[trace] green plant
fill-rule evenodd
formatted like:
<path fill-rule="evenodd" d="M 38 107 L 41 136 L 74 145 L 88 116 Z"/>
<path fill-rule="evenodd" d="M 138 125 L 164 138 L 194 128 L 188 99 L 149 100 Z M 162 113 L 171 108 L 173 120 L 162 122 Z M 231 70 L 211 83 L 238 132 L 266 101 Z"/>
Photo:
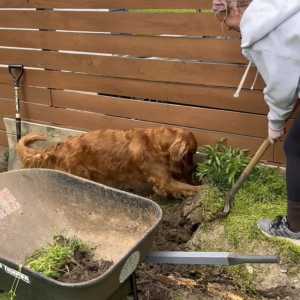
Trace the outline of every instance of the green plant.
<path fill-rule="evenodd" d="M 205 160 L 202 164 L 198 164 L 197 169 L 196 177 L 200 180 L 204 180 L 217 186 L 220 190 L 225 192 L 231 188 L 244 170 L 250 161 L 250 157 L 244 154 L 250 150 L 246 149 L 242 150 L 238 148 L 227 148 L 221 143 L 226 139 L 221 139 L 216 143 L 215 148 L 209 145 L 205 145 L 201 151 L 200 151 L 202 155 L 207 156 Z"/>
<path fill-rule="evenodd" d="M 11 293 L 7 293 L 3 292 L 5 293 L 0 293 L 0 300 L 9 300 L 14 299 L 10 296 L 12 296 Z"/>
<path fill-rule="evenodd" d="M 26 259 L 26 267 L 38 272 L 48 277 L 56 279 L 59 277 L 59 272 L 68 272 L 68 265 L 71 263 L 76 263 L 73 256 L 74 251 L 81 249 L 86 249 L 89 247 L 76 237 L 74 237 L 67 239 L 63 236 L 56 236 L 53 243 L 41 249 L 36 251 Z"/>

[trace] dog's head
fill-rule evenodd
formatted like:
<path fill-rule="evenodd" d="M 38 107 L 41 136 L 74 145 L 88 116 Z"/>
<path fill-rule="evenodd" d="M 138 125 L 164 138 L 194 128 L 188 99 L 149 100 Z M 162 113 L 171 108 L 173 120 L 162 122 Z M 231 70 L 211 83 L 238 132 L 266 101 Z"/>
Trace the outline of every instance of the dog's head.
<path fill-rule="evenodd" d="M 169 152 L 170 161 L 170 165 L 173 172 L 179 174 L 190 174 L 193 170 L 193 157 L 197 150 L 198 145 L 195 137 L 192 132 L 178 128 L 163 128 L 162 131 L 160 144 L 164 150 Z"/>

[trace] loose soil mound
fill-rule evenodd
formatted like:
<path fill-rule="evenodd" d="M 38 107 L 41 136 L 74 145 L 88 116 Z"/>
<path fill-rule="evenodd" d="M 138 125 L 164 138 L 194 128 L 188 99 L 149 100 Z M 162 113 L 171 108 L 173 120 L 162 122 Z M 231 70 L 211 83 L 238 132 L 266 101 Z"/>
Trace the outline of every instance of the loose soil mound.
<path fill-rule="evenodd" d="M 95 278 L 100 276 L 106 272 L 113 264 L 113 262 L 102 260 L 98 261 L 93 258 L 94 256 L 93 251 L 89 251 L 85 249 L 80 249 L 75 251 L 74 252 L 74 262 L 68 264 L 69 272 L 65 273 L 61 272 L 59 277 L 57 280 L 62 282 L 71 283 L 76 283 L 88 281 Z"/>
<path fill-rule="evenodd" d="M 144 300 L 221 300 L 232 299 L 236 300 L 251 299 L 246 295 L 242 295 L 237 292 L 232 277 L 222 274 L 210 273 L 205 266 L 176 265 L 162 264 L 164 265 L 152 264 L 142 264 L 136 271 L 139 299 Z M 192 219 L 188 218 L 187 207 L 191 207 L 190 203 L 191 199 L 180 201 L 168 199 L 162 199 L 157 197 L 151 193 L 151 188 L 146 185 L 143 187 L 132 187 L 118 186 L 124 190 L 142 196 L 149 197 L 160 205 L 164 212 L 163 220 L 156 233 L 154 243 L 151 251 L 188 251 L 187 246 L 199 225 Z"/>
<path fill-rule="evenodd" d="M 141 300 L 161 300 L 188 299 L 186 294 L 194 295 L 199 294 L 200 291 L 203 292 L 203 285 L 200 281 L 201 277 L 199 273 L 197 273 L 193 267 L 184 265 L 156 265 L 148 265 L 144 264 L 137 271 L 137 282 Z M 179 204 L 175 202 L 168 205 L 169 213 L 165 213 L 163 220 L 155 236 L 155 239 L 152 251 L 184 251 L 186 243 L 189 241 L 193 233 L 191 224 L 181 217 Z M 196 285 L 196 290 L 192 291 L 188 289 Z"/>

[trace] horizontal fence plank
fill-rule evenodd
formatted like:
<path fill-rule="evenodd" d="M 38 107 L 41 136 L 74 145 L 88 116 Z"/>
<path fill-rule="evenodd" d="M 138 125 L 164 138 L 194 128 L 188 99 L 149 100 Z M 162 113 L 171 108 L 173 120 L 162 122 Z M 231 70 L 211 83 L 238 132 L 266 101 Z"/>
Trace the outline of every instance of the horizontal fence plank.
<path fill-rule="evenodd" d="M 263 93 L 258 91 L 241 90 L 240 98 L 234 98 L 233 95 L 236 89 L 226 88 L 220 88 L 197 86 L 181 84 L 163 83 L 137 80 L 103 77 L 99 76 L 65 72 L 54 72 L 26 69 L 20 83 L 26 85 L 46 87 L 54 89 L 59 89 L 78 90 L 88 92 L 96 92 L 111 95 L 133 97 L 182 104 L 211 108 L 215 108 L 253 113 L 264 114 L 268 114 L 268 108 L 263 98 Z M 8 75 L 6 69 L 0 67 L 0 82 L 11 83 L 11 79 Z"/>
<path fill-rule="evenodd" d="M 5 126 L 2 116 L 0 119 L 0 130 L 5 130 Z"/>
<path fill-rule="evenodd" d="M 164 126 L 162 124 L 125 119 L 71 110 L 57 108 L 21 102 L 20 107 L 21 111 L 24 111 L 23 118 L 29 121 L 53 124 L 79 130 L 95 130 L 101 128 L 119 129 L 138 128 L 152 128 L 160 126 Z M 214 145 L 220 138 L 227 138 L 226 144 L 235 147 L 250 149 L 251 153 L 255 153 L 264 140 L 262 139 L 229 134 L 218 132 L 206 131 L 191 129 L 198 141 L 199 146 L 207 144 Z M 0 105 L 1 109 L 0 114 L 7 117 L 13 117 L 14 111 L 14 106 L 13 101 L 5 100 L 0 100 Z M 273 158 L 273 148 L 270 147 L 264 157 L 264 159 L 271 161 Z"/>
<path fill-rule="evenodd" d="M 2 0 L 0 2 L 0 7 L 9 8 L 84 8 L 89 9 L 114 8 L 118 8 L 122 7 L 130 9 L 188 9 L 194 8 L 211 9 L 212 5 L 210 0 L 186 0 L 185 1 L 179 0 L 133 0 L 135 1 L 129 0 L 84 0 L 86 1 L 78 0 L 69 0 L 67 1 L 55 0 Z"/>
<path fill-rule="evenodd" d="M 106 12 L 52 11 L 46 10 L 28 11 L 0 11 L 0 27 L 9 28 L 21 28 L 59 30 L 88 31 L 145 34 L 159 34 L 182 35 L 211 36 L 223 36 L 221 24 L 211 13 L 157 13 L 117 12 L 112 13 Z M 227 36 L 233 36 L 237 37 L 241 35 L 233 30 L 227 30 L 224 25 L 224 31 Z"/>
<path fill-rule="evenodd" d="M 8 141 L 6 131 L 2 130 L 0 130 L 0 145 L 4 146 L 8 146 Z"/>
<path fill-rule="evenodd" d="M 20 86 L 19 91 L 19 97 L 20 101 L 29 102 L 47 105 L 51 105 L 51 100 L 50 91 L 49 89 L 41 88 L 37 88 L 22 86 Z M 0 98 L 14 100 L 14 90 L 12 85 L 4 84 L 0 84 Z"/>
<path fill-rule="evenodd" d="M 215 131 L 220 131 L 228 133 L 240 134 L 255 137 L 265 137 L 267 130 L 267 118 L 264 116 L 208 109 L 164 104 L 135 100 L 129 100 L 117 98 L 60 91 L 52 90 L 52 96 L 53 106 L 72 109 L 92 112 L 115 116 L 168 124 Z"/>
<path fill-rule="evenodd" d="M 161 102 L 185 105 L 208 108 L 223 109 L 221 110 L 235 111 L 265 115 L 269 112 L 268 107 L 264 101 L 262 93 L 258 92 L 244 91 L 241 94 L 240 98 L 233 98 L 234 89 L 214 88 L 182 85 L 176 84 L 158 84 L 150 82 L 142 82 L 134 81 L 135 85 L 124 87 L 124 92 L 119 91 L 121 95 L 125 96 L 136 95 L 138 100 L 147 99 L 150 94 L 154 96 L 152 99 L 156 100 L 157 102 Z M 113 95 L 118 91 L 105 90 L 105 93 Z M 134 91 L 134 86 L 138 89 L 136 93 Z M 121 89 L 124 86 L 116 86 Z M 132 86 L 132 93 L 130 89 Z"/>
<path fill-rule="evenodd" d="M 22 64 L 26 67 L 30 67 L 79 72 L 98 74 L 105 76 L 168 82 L 174 82 L 231 87 L 237 87 L 244 73 L 246 66 L 223 64 L 201 63 L 170 61 L 136 58 L 138 59 L 79 54 L 71 54 L 47 51 L 22 50 L 6 49 L 1 48 L 0 51 L 0 64 Z M 251 66 L 243 88 L 251 88 L 256 72 L 256 67 Z M 262 89 L 265 85 L 260 75 L 255 86 L 256 89 Z"/>
<path fill-rule="evenodd" d="M 200 60 L 205 61 L 240 63 L 247 63 L 247 61 L 241 52 L 240 45 L 240 40 L 227 40 L 200 38 L 164 37 L 138 36 L 126 35 L 115 35 L 84 33 L 62 32 L 45 31 L 17 30 L 0 30 L 0 46 L 56 50 L 75 51 L 115 54 L 150 57 L 152 56 L 157 57 Z"/>

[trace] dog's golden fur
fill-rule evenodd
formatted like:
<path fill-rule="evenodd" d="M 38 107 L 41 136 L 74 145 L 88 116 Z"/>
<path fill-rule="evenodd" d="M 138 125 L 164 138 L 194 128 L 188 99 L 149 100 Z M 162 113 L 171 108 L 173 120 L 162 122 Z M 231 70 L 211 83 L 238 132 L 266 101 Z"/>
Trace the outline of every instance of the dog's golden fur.
<path fill-rule="evenodd" d="M 199 191 L 199 186 L 194 186 L 175 180 L 182 178 L 188 173 L 192 171 L 193 165 L 193 156 L 197 149 L 197 141 L 192 133 L 183 129 L 163 127 L 156 129 L 106 130 L 102 129 L 70 137 L 66 140 L 42 150 L 37 150 L 26 147 L 36 141 L 46 140 L 43 135 L 31 133 L 23 137 L 16 145 L 16 149 L 22 168 L 45 168 L 58 170 L 104 184 L 136 184 L 146 182 L 152 182 L 155 193 L 162 195 L 172 195 L 177 198 L 183 196 L 195 196 Z"/>

